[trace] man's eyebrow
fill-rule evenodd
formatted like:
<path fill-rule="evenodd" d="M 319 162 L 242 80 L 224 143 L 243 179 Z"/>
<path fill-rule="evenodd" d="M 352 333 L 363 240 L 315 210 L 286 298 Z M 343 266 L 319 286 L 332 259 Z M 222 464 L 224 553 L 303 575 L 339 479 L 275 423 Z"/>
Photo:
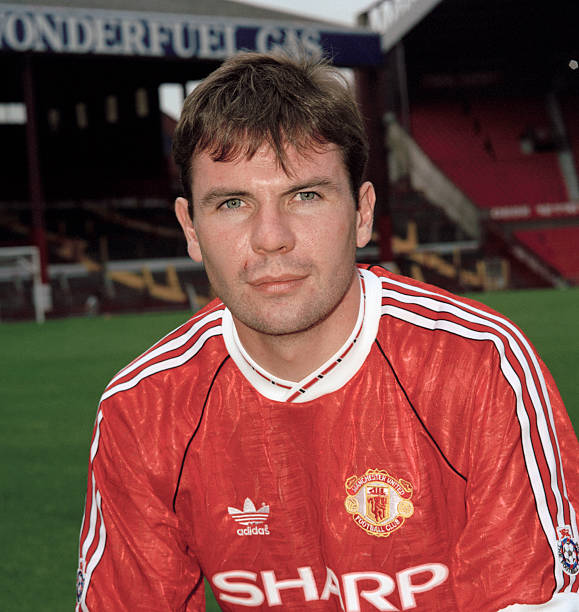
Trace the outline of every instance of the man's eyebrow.
<path fill-rule="evenodd" d="M 305 182 L 301 183 L 297 183 L 291 186 L 281 194 L 285 196 L 302 191 L 322 187 L 327 187 L 337 189 L 337 184 L 329 178 L 323 177 L 313 177 Z"/>
<path fill-rule="evenodd" d="M 236 190 L 232 188 L 215 188 L 206 193 L 199 201 L 199 203 L 201 206 L 210 204 L 216 200 L 226 199 L 231 198 L 241 198 L 251 196 L 250 192 L 245 191 L 241 190 Z"/>

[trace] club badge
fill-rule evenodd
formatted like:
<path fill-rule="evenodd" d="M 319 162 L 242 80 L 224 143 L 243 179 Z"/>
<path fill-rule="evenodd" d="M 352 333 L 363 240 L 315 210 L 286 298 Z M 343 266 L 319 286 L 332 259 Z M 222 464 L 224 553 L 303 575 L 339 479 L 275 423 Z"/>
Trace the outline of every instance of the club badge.
<path fill-rule="evenodd" d="M 565 573 L 569 575 L 574 576 L 579 573 L 579 547 L 576 540 L 573 538 L 570 526 L 566 525 L 557 527 L 557 535 L 558 539 L 557 543 L 559 559 Z"/>
<path fill-rule="evenodd" d="M 369 469 L 361 476 L 354 475 L 348 478 L 345 483 L 347 495 L 345 502 L 345 508 L 358 526 L 369 534 L 378 537 L 387 537 L 392 533 L 401 528 L 406 520 L 414 514 L 414 505 L 411 500 L 413 493 L 413 485 L 403 479 L 397 480 L 385 470 Z"/>

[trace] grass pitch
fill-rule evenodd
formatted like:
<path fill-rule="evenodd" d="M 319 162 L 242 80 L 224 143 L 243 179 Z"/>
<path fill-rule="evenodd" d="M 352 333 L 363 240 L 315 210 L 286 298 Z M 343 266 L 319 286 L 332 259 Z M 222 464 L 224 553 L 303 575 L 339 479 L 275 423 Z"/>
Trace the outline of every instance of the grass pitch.
<path fill-rule="evenodd" d="M 73 609 L 78 538 L 85 494 L 89 443 L 98 400 L 105 385 L 115 372 L 170 330 L 188 318 L 189 312 L 50 321 L 40 327 L 34 323 L 0 324 L 0 369 L 2 376 L 0 403 L 0 529 L 2 548 L 0 567 L 0 608 L 3 612 L 37 610 L 60 612 Z M 576 316 L 579 299 L 579 288 L 562 291 L 540 290 L 473 295 L 512 319 L 524 330 L 555 377 L 577 431 L 579 427 L 579 403 L 576 386 L 577 350 L 579 343 L 579 327 Z M 207 610 L 219 610 L 211 600 Z"/>

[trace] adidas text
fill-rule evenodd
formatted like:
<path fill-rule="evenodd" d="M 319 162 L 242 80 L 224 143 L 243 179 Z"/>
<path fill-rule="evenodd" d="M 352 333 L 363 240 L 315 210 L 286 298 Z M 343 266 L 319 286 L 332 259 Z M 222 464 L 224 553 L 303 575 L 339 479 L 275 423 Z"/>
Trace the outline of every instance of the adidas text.
<path fill-rule="evenodd" d="M 267 524 L 259 527 L 255 526 L 252 527 L 248 526 L 242 529 L 237 529 L 237 533 L 239 536 L 262 535 L 270 535 L 270 530 Z"/>

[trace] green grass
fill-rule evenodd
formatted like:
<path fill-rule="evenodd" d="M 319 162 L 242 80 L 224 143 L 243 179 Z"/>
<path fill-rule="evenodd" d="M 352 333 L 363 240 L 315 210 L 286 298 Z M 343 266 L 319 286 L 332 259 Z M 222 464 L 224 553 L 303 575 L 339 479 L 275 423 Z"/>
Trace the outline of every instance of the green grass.
<path fill-rule="evenodd" d="M 37 610 L 45 612 L 73 609 L 78 537 L 85 493 L 89 442 L 98 400 L 103 388 L 114 373 L 164 334 L 187 318 L 187 313 L 164 314 L 50 321 L 42 326 L 26 323 L 0 325 L 0 371 L 2 375 L 0 402 L 0 538 L 2 545 L 0 568 L 0 608 L 3 612 Z M 524 329 L 555 376 L 576 428 L 579 424 L 579 409 L 576 388 L 576 352 L 579 336 L 576 314 L 579 289 L 563 291 L 525 291 L 474 296 L 511 317 Z M 208 609 L 219 610 L 212 601 Z"/>

